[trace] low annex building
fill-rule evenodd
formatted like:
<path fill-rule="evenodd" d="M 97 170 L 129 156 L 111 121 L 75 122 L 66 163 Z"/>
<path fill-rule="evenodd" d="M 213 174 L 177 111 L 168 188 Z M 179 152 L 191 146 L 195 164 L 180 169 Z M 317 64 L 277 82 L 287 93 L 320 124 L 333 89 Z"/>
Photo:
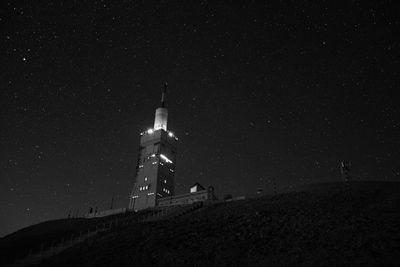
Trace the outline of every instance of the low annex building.
<path fill-rule="evenodd" d="M 216 197 L 214 193 L 214 188 L 211 186 L 206 189 L 198 183 L 196 183 L 191 187 L 190 188 L 190 193 L 178 195 L 175 195 L 158 199 L 158 206 L 162 207 L 169 206 L 180 205 L 191 204 L 197 202 L 201 202 L 212 201 L 216 200 Z"/>

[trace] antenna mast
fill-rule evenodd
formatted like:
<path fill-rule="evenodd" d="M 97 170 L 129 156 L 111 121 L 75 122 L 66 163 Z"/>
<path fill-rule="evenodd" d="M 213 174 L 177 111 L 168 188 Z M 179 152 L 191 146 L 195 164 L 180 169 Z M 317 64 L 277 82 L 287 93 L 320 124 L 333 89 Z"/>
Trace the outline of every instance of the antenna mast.
<path fill-rule="evenodd" d="M 163 107 L 164 109 L 165 105 L 165 97 L 167 90 L 168 84 L 166 81 L 164 85 L 164 90 L 162 94 L 161 101 L 161 107 Z"/>

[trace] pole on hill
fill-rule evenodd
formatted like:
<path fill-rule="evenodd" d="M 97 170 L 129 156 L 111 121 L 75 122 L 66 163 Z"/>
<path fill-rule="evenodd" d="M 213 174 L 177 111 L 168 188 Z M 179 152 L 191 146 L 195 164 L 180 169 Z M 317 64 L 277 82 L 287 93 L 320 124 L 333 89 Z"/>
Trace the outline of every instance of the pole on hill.
<path fill-rule="evenodd" d="M 272 178 L 273 186 L 273 191 L 275 196 L 278 194 L 277 189 L 276 178 L 274 177 Z"/>
<path fill-rule="evenodd" d="M 342 161 L 341 161 L 340 165 L 341 175 L 343 180 L 345 184 L 345 190 L 347 195 L 351 200 L 351 188 L 350 183 L 351 179 L 350 170 L 351 164 L 350 162 Z"/>
<path fill-rule="evenodd" d="M 114 209 L 113 208 L 114 200 L 114 194 L 111 199 L 111 203 L 110 210 Z"/>
<path fill-rule="evenodd" d="M 349 162 L 341 161 L 340 167 L 341 169 L 341 174 L 342 178 L 346 183 L 350 182 L 351 179 L 350 172 L 351 163 Z"/>

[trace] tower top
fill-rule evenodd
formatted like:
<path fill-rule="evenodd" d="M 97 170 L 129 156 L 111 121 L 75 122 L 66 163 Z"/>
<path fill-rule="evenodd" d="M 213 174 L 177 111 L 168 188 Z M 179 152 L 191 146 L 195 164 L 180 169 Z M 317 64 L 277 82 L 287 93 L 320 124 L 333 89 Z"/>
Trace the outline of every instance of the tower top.
<path fill-rule="evenodd" d="M 161 99 L 161 107 L 164 108 L 165 106 L 165 96 L 167 91 L 168 83 L 166 82 L 165 81 L 164 88 Z"/>
<path fill-rule="evenodd" d="M 166 131 L 167 131 L 167 127 L 168 111 L 165 107 L 165 98 L 168 84 L 166 82 L 164 85 L 164 88 L 161 99 L 161 107 L 157 108 L 156 111 L 154 125 L 153 129 L 156 130 L 162 129 Z"/>

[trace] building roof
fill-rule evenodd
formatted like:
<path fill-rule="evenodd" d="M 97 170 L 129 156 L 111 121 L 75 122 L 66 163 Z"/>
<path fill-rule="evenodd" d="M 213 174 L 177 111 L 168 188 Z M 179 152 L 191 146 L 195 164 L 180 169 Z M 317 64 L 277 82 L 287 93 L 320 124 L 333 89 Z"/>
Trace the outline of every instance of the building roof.
<path fill-rule="evenodd" d="M 199 190 L 205 190 L 205 189 L 202 185 L 197 182 L 189 188 L 192 188 L 190 189 L 197 187 L 196 189 Z"/>

